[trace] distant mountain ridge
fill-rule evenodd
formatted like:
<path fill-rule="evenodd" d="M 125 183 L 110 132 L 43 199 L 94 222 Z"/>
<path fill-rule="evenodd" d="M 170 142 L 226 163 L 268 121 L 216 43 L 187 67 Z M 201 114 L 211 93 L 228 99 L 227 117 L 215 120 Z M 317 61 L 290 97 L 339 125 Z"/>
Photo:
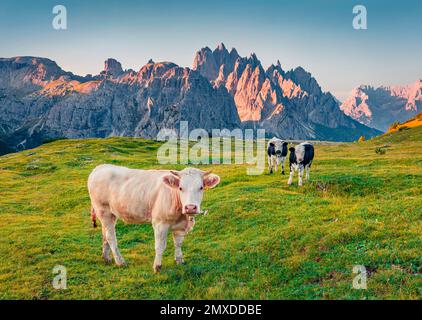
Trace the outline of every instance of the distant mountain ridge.
<path fill-rule="evenodd" d="M 376 88 L 367 85 L 363 85 L 353 90 L 349 98 L 346 99 L 340 107 L 345 113 L 361 123 L 385 132 L 393 122 L 402 122 L 415 115 L 422 112 L 422 79 L 418 79 L 413 84 L 401 86 L 383 86 Z"/>
<path fill-rule="evenodd" d="M 315 139 L 352 141 L 361 135 L 369 137 L 379 133 L 346 116 L 340 111 L 338 103 L 330 93 L 323 93 L 317 82 L 311 75 L 301 68 L 285 72 L 279 62 L 265 70 L 254 53 L 248 58 L 241 58 L 234 48 L 229 53 L 222 43 L 215 51 L 204 48 L 197 52 L 193 69 L 181 67 L 171 62 L 155 62 L 151 60 L 138 71 L 124 70 L 116 59 L 107 59 L 103 70 L 97 75 L 78 76 L 63 70 L 53 61 L 46 58 L 30 57 L 0 58 L 0 147 L 3 153 L 34 147 L 47 140 L 63 137 L 75 138 L 119 136 L 131 136 L 147 138 L 155 138 L 160 129 L 167 128 L 178 129 L 180 121 L 189 121 L 190 128 L 202 128 L 210 132 L 212 129 L 265 128 L 268 136 L 276 135 L 288 139 Z"/>

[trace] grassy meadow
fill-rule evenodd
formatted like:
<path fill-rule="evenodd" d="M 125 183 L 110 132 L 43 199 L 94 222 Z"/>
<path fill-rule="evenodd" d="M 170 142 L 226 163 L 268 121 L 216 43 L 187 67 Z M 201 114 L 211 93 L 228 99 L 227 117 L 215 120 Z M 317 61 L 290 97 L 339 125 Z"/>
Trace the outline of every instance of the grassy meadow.
<path fill-rule="evenodd" d="M 185 239 L 183 248 L 186 265 L 176 266 L 173 260 L 173 243 L 170 235 L 161 273 L 153 274 L 154 245 L 152 226 L 117 224 L 117 236 L 121 253 L 129 264 L 126 268 L 105 264 L 101 257 L 101 228 L 92 229 L 89 212 L 90 206 L 86 185 L 88 174 L 97 164 L 108 163 L 136 168 L 164 168 L 155 160 L 159 142 L 128 138 L 62 140 L 46 144 L 34 149 L 0 157 L 0 299 L 422 299 L 422 127 L 401 131 L 365 142 L 334 145 L 316 145 L 316 156 L 311 173 L 311 181 L 300 188 L 297 184 L 297 174 L 291 187 L 287 185 L 288 176 L 279 174 L 252 176 L 246 175 L 246 165 L 220 165 L 198 166 L 219 174 L 223 180 L 220 185 L 206 193 L 202 207 L 209 210 L 209 215 L 197 217 L 195 228 Z M 364 265 L 368 270 L 367 290 L 352 289 L 353 265 Z M 53 269 L 57 264 L 67 267 L 67 290 L 55 290 L 52 285 Z M 383 146 L 384 154 L 375 153 L 376 146 Z M 185 166 L 170 166 L 179 170 Z"/>

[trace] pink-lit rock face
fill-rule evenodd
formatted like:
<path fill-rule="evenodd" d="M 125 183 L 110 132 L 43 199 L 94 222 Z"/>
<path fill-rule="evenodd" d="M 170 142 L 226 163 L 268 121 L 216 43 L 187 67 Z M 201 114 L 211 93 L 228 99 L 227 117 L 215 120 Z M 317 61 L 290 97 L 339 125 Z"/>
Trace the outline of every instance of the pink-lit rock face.
<path fill-rule="evenodd" d="M 193 69 L 198 71 L 217 87 L 225 86 L 228 91 L 234 98 L 241 121 L 259 121 L 268 120 L 268 117 L 280 113 L 283 99 L 302 99 L 310 94 L 321 95 L 322 93 L 321 89 L 314 78 L 301 67 L 286 73 L 282 70 L 279 60 L 276 65 L 272 65 L 265 71 L 256 55 L 252 53 L 249 58 L 239 56 L 234 47 L 230 52 L 225 48 L 224 44 L 220 44 L 213 52 L 207 47 L 202 49 L 196 53 L 193 66 Z M 277 109 L 279 113 L 273 113 Z M 304 90 L 301 85 L 306 89 Z"/>
<path fill-rule="evenodd" d="M 390 125 L 396 121 L 402 122 L 422 111 L 422 82 L 419 78 L 413 84 L 401 86 L 384 86 L 377 88 L 369 86 L 361 86 L 353 90 L 351 94 L 343 103 L 340 107 L 345 113 L 360 122 L 364 124 L 375 128 L 384 131 L 388 129 Z"/>

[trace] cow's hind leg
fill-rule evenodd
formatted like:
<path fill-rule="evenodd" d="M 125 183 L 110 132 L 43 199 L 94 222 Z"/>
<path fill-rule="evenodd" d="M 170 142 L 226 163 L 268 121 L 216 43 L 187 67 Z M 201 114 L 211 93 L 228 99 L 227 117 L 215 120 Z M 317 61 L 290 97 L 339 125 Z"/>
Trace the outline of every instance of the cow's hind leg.
<path fill-rule="evenodd" d="M 185 236 L 185 232 L 181 231 L 173 231 L 173 238 L 175 250 L 175 260 L 176 264 L 182 264 L 184 263 L 182 249 L 181 249 L 183 241 Z"/>
<path fill-rule="evenodd" d="M 117 246 L 117 242 L 115 228 L 116 223 L 117 219 L 109 210 L 106 210 L 102 216 L 101 220 L 103 228 L 103 236 L 108 244 L 105 244 L 103 239 L 103 257 L 106 261 L 110 261 L 109 254 L 109 248 L 113 255 L 116 265 L 121 266 L 127 265 L 121 254 Z"/>
<path fill-rule="evenodd" d="M 111 250 L 107 240 L 106 237 L 106 229 L 104 225 L 102 225 L 102 256 L 105 261 L 105 262 L 110 263 L 112 262 L 112 259 L 110 255 Z"/>
<path fill-rule="evenodd" d="M 153 267 L 154 272 L 158 272 L 161 270 L 162 262 L 162 256 L 167 244 L 167 234 L 170 226 L 168 224 L 162 223 L 153 223 L 154 232 L 155 238 L 155 258 L 154 262 Z"/>

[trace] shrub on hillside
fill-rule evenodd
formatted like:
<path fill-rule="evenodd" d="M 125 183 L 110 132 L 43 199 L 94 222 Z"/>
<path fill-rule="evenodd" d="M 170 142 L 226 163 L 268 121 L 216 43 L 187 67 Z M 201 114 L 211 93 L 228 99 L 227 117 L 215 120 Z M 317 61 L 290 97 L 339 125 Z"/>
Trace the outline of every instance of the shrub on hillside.
<path fill-rule="evenodd" d="M 375 153 L 378 154 L 382 155 L 386 153 L 386 150 L 381 147 L 376 147 L 375 149 Z"/>
<path fill-rule="evenodd" d="M 366 136 L 361 136 L 358 140 L 358 142 L 362 142 L 366 140 L 365 137 Z"/>

